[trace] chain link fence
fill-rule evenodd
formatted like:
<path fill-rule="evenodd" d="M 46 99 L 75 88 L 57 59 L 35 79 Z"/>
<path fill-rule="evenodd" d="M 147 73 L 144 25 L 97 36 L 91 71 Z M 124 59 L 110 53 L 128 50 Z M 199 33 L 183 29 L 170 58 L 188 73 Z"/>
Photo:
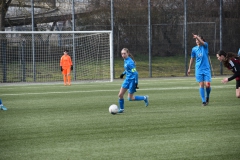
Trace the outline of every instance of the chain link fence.
<path fill-rule="evenodd" d="M 78 0 L 76 4 L 75 8 L 83 2 L 86 6 L 81 10 L 81 14 L 76 12 L 76 31 L 111 30 L 111 17 L 113 17 L 114 33 L 113 37 L 114 41 L 115 74 L 116 79 L 122 71 L 123 67 L 118 67 L 123 62 L 120 54 L 121 48 L 128 48 L 135 58 L 137 62 L 137 67 L 140 77 L 150 77 L 150 69 L 153 71 L 151 77 L 185 76 L 185 67 L 189 62 L 192 47 L 196 46 L 195 41 L 192 37 L 192 33 L 202 35 L 209 44 L 209 52 L 211 63 L 213 76 L 232 73 L 224 69 L 222 74 L 220 71 L 222 67 L 216 56 L 216 52 L 221 48 L 226 51 L 237 52 L 240 47 L 240 2 L 235 0 L 224 0 L 222 6 L 222 20 L 220 16 L 221 0 L 217 1 L 207 0 L 187 1 L 187 59 L 185 59 L 184 47 L 184 9 L 185 5 L 183 0 L 152 0 L 148 1 L 138 0 L 114 0 L 113 7 L 113 15 L 111 15 L 111 0 L 102 0 L 82 1 Z M 36 30 L 47 31 L 72 31 L 72 25 L 71 16 L 59 15 L 55 22 L 53 17 L 50 22 L 42 20 L 40 24 L 36 24 Z M 26 30 L 31 29 L 31 24 L 8 27 L 7 30 Z M 68 3 L 68 8 L 71 8 L 71 3 L 56 0 L 56 4 L 60 6 L 64 3 Z M 149 26 L 151 30 L 151 44 L 149 45 Z M 151 20 L 150 27 L 147 23 Z M 151 53 L 148 52 L 151 46 Z M 151 15 L 148 14 L 149 8 Z M 60 11 L 57 13 L 65 13 Z M 42 17 L 47 19 L 49 17 Z"/>

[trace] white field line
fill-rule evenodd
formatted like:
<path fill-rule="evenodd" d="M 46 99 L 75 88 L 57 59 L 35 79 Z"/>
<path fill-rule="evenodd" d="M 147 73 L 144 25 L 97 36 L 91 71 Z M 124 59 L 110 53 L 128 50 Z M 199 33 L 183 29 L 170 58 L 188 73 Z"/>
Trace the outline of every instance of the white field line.
<path fill-rule="evenodd" d="M 117 89 L 113 90 L 85 90 L 75 91 L 59 92 L 42 92 L 26 93 L 9 94 L 0 94 L 0 96 L 13 96 L 30 95 L 43 95 L 54 94 L 58 94 L 75 93 L 82 93 L 99 92 L 118 92 L 119 90 L 120 89 Z M 182 87 L 166 88 L 153 88 L 139 89 L 139 91 L 142 90 L 146 91 L 161 90 L 183 90 L 196 89 L 200 88 L 197 86 L 195 87 Z M 234 90 L 234 85 L 220 85 L 222 86 L 218 85 L 220 86 L 212 86 L 212 89 L 217 88 L 233 88 Z"/>
<path fill-rule="evenodd" d="M 198 84 L 195 79 L 194 77 L 171 77 L 169 78 L 145 78 L 145 79 L 143 78 L 139 80 L 139 84 L 147 84 L 152 83 L 150 84 L 159 83 L 176 83 L 176 79 L 178 81 L 183 81 L 187 83 L 189 82 Z M 42 85 L 44 86 L 48 85 L 51 86 L 55 85 L 57 88 L 59 85 L 63 85 L 62 82 L 58 82 L 40 83 L 23 83 L 19 82 L 21 83 L 0 83 L 0 87 L 9 89 L 13 89 L 8 87 L 13 87 L 17 86 L 31 88 L 37 88 Z M 72 85 L 82 85 L 93 86 L 97 84 L 102 83 L 102 85 L 118 85 L 122 83 L 124 79 L 115 79 L 114 82 L 105 82 L 101 81 L 97 82 L 83 82 L 79 81 L 75 82 L 73 80 Z M 214 80 L 219 80 L 219 84 L 220 82 L 220 80 L 224 78 L 222 77 L 223 78 L 217 77 L 219 78 L 211 78 Z M 61 87 L 65 87 L 66 86 L 59 86 Z M 172 81 L 173 80 L 175 81 Z"/>

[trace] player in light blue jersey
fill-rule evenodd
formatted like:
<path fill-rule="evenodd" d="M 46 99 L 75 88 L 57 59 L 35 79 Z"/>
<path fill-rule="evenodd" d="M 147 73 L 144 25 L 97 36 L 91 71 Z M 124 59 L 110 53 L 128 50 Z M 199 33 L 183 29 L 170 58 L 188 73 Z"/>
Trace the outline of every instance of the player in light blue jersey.
<path fill-rule="evenodd" d="M 196 35 L 193 34 L 193 38 L 196 39 L 196 44 L 198 45 L 192 48 L 190 63 L 189 64 L 188 75 L 190 75 L 191 67 L 194 59 L 196 59 L 195 64 L 195 74 L 196 80 L 199 84 L 199 90 L 200 96 L 202 100 L 202 105 L 205 106 L 209 103 L 209 98 L 211 90 L 210 84 L 211 80 L 211 72 L 208 55 L 208 44 L 203 38 L 203 37 Z M 204 85 L 206 89 L 206 98 L 205 96 L 205 92 Z"/>
<path fill-rule="evenodd" d="M 127 48 L 123 48 L 121 52 L 121 55 L 124 60 L 124 67 L 125 71 L 120 75 L 120 78 L 123 78 L 125 74 L 126 75 L 125 79 L 123 82 L 118 95 L 119 97 L 119 104 L 120 110 L 119 108 L 119 113 L 122 113 L 124 110 L 124 95 L 127 90 L 128 90 L 128 100 L 131 101 L 144 101 L 146 108 L 149 104 L 149 97 L 147 96 L 134 96 L 134 94 L 138 88 L 138 72 L 137 72 L 135 63 L 134 59 L 132 55 Z"/>

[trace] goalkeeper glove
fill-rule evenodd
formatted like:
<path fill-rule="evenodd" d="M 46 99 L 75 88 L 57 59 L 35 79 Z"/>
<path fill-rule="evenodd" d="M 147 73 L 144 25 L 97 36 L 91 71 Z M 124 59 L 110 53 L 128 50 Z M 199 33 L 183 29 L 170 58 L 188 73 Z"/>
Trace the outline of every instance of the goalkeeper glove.
<path fill-rule="evenodd" d="M 71 70 L 73 70 L 73 66 L 71 66 Z"/>
<path fill-rule="evenodd" d="M 124 74 L 121 74 L 120 76 L 121 80 L 124 76 Z"/>
<path fill-rule="evenodd" d="M 136 90 L 137 89 L 139 89 L 138 84 L 137 82 L 135 85 Z"/>
<path fill-rule="evenodd" d="M 63 71 L 62 65 L 61 67 L 61 71 Z"/>

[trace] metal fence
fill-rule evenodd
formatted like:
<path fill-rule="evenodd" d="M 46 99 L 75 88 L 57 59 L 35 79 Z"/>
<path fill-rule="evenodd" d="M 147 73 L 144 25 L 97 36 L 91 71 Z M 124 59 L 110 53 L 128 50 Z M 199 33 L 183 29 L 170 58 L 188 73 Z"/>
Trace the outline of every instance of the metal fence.
<path fill-rule="evenodd" d="M 216 52 L 220 49 L 233 52 L 237 52 L 240 47 L 240 2 L 235 0 L 215 0 L 217 1 L 203 0 L 194 1 L 186 0 L 150 0 L 146 1 L 138 0 L 110 0 L 99 0 L 97 1 L 89 1 L 89 6 L 85 6 L 84 14 L 72 13 L 76 15 L 75 29 L 79 31 L 100 30 L 109 30 L 113 29 L 113 43 L 115 62 L 121 61 L 120 52 L 122 48 L 128 48 L 135 57 L 137 61 L 137 66 L 141 77 L 185 76 L 186 69 L 191 53 L 191 48 L 195 46 L 195 41 L 192 37 L 192 33 L 198 34 L 202 35 L 209 44 L 209 54 L 211 59 L 213 75 L 232 74 L 224 69 L 221 73 L 221 66 L 215 56 Z M 49 23 L 47 20 L 45 26 L 43 23 L 34 25 L 38 27 L 35 30 L 61 31 L 72 30 L 72 21 L 70 16 L 59 15 L 54 23 Z M 115 79 L 122 72 L 115 66 Z M 32 24 L 18 27 L 26 29 L 31 27 Z M 184 27 L 187 27 L 186 37 L 184 34 Z M 69 2 L 70 10 L 72 4 Z M 187 25 L 184 26 L 185 19 Z M 10 30 L 15 27 L 9 27 Z M 185 51 L 187 49 L 187 58 Z M 183 42 L 187 39 L 186 44 Z M 56 2 L 60 4 L 61 1 Z"/>

